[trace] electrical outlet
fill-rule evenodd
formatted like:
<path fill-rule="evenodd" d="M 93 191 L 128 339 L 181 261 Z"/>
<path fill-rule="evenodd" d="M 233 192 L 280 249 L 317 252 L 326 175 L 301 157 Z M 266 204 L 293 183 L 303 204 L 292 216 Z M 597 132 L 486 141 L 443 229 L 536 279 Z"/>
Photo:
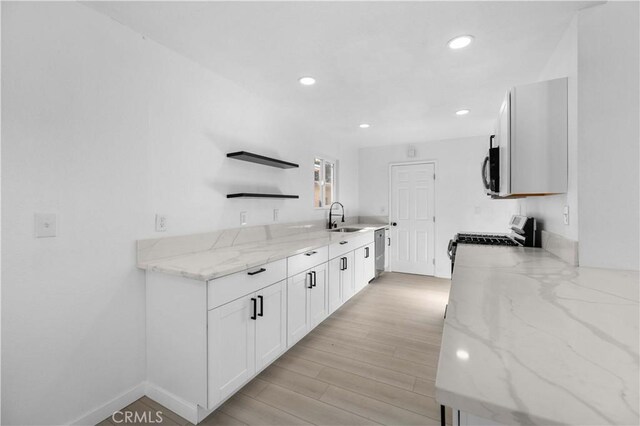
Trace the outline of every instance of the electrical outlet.
<path fill-rule="evenodd" d="M 56 214 L 35 214 L 35 234 L 36 238 L 56 237 L 57 225 L 57 221 Z"/>
<path fill-rule="evenodd" d="M 155 228 L 156 232 L 166 232 L 167 230 L 167 217 L 166 215 L 156 214 L 155 223 Z"/>
<path fill-rule="evenodd" d="M 273 220 L 274 222 L 278 222 L 279 218 L 279 209 L 274 209 L 273 212 Z"/>
<path fill-rule="evenodd" d="M 565 205 L 563 211 L 563 220 L 565 225 L 569 225 L 569 206 L 567 205 Z"/>
<path fill-rule="evenodd" d="M 241 211 L 240 214 L 240 225 L 246 225 L 247 223 L 247 212 L 245 211 Z"/>

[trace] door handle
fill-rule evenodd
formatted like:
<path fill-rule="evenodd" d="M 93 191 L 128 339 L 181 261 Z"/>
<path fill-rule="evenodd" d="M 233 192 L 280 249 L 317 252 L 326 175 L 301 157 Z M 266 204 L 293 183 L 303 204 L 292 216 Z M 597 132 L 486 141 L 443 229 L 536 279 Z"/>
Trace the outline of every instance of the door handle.
<path fill-rule="evenodd" d="M 260 295 L 258 296 L 257 296 L 260 301 L 260 313 L 259 313 L 256 315 L 261 317 L 263 316 L 263 312 L 264 304 L 263 297 L 264 296 Z"/>
<path fill-rule="evenodd" d="M 391 241 L 390 237 L 386 238 L 388 239 L 388 246 L 391 246 Z"/>
<path fill-rule="evenodd" d="M 256 320 L 257 318 L 256 314 L 257 306 L 257 299 L 255 298 L 251 298 L 252 303 L 253 307 L 253 313 L 251 317 L 252 320 Z"/>
<path fill-rule="evenodd" d="M 248 272 L 248 275 L 252 276 L 266 271 L 266 269 L 264 268 L 260 268 L 259 270 L 251 272 Z"/>
<path fill-rule="evenodd" d="M 365 258 L 368 258 L 369 256 L 369 247 L 365 247 Z"/>
<path fill-rule="evenodd" d="M 348 269 L 348 260 L 346 256 L 344 259 L 345 266 L 345 270 Z"/>
<path fill-rule="evenodd" d="M 341 245 L 343 245 L 348 243 L 348 241 L 342 241 L 338 243 Z"/>
<path fill-rule="evenodd" d="M 313 288 L 312 274 L 313 273 L 309 272 L 305 275 L 307 275 L 309 279 L 309 285 L 310 286 L 306 287 L 310 289 Z"/>
<path fill-rule="evenodd" d="M 311 272 L 312 276 L 312 287 L 316 287 L 317 282 L 316 271 L 313 271 Z"/>
<path fill-rule="evenodd" d="M 343 257 L 339 260 L 341 261 L 340 269 L 341 271 L 345 270 L 345 259 L 347 258 Z"/>
<path fill-rule="evenodd" d="M 305 253 L 305 256 L 309 256 L 313 255 L 317 253 L 317 251 L 313 251 Z"/>
<path fill-rule="evenodd" d="M 391 225 L 395 227 L 396 225 L 397 227 L 397 222 L 392 222 Z"/>

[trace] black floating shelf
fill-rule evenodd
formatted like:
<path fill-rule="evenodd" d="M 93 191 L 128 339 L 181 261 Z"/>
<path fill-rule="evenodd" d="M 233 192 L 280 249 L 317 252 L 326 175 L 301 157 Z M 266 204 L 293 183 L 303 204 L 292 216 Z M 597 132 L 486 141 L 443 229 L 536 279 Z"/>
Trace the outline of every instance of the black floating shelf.
<path fill-rule="evenodd" d="M 240 151 L 238 152 L 228 153 L 227 157 L 234 159 L 251 162 L 255 163 L 284 169 L 293 168 L 298 168 L 300 165 L 293 163 L 268 157 L 244 151 Z"/>
<path fill-rule="evenodd" d="M 262 198 L 283 199 L 297 199 L 300 197 L 297 195 L 275 194 L 254 193 L 236 193 L 232 194 L 227 194 L 227 198 Z"/>

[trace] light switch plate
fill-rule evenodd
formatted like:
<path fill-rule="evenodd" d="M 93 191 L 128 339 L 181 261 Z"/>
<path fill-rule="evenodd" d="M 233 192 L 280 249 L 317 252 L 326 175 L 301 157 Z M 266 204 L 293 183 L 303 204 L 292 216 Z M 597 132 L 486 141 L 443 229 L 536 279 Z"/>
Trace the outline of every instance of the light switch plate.
<path fill-rule="evenodd" d="M 156 214 L 155 227 L 156 232 L 166 232 L 168 227 L 167 220 L 167 216 L 165 215 L 160 214 Z"/>
<path fill-rule="evenodd" d="M 57 219 L 56 214 L 51 214 L 35 213 L 35 234 L 36 238 L 41 238 L 56 237 L 57 233 Z"/>

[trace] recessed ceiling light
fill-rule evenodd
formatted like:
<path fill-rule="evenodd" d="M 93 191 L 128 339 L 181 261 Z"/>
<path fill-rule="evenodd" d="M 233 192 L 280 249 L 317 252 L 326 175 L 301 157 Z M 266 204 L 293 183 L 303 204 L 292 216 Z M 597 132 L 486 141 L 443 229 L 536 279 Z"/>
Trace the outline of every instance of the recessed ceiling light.
<path fill-rule="evenodd" d="M 370 127 L 370 125 L 366 123 L 363 123 L 359 125 L 359 127 L 365 129 Z"/>
<path fill-rule="evenodd" d="M 459 359 L 464 360 L 468 360 L 469 358 L 469 353 L 465 350 L 459 349 L 458 351 L 457 349 L 456 355 Z"/>
<path fill-rule="evenodd" d="M 468 114 L 470 111 L 467 109 L 464 109 L 456 111 L 456 115 L 459 115 L 460 116 Z"/>
<path fill-rule="evenodd" d="M 315 78 L 307 76 L 299 78 L 300 85 L 301 84 L 307 86 L 314 85 L 316 82 Z"/>
<path fill-rule="evenodd" d="M 456 50 L 456 49 L 460 49 L 466 47 L 470 44 L 471 44 L 474 38 L 470 35 L 464 35 L 452 39 L 448 43 L 449 48 Z"/>

